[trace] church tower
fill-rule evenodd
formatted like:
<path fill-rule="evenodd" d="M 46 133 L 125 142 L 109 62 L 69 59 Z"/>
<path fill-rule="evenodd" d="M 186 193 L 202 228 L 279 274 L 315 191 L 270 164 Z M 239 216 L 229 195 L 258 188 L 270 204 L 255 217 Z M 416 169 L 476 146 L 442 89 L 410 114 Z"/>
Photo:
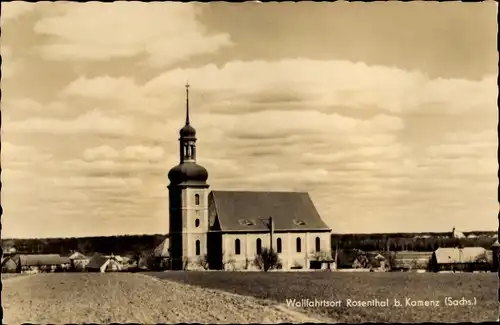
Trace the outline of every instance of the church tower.
<path fill-rule="evenodd" d="M 196 130 L 191 126 L 189 112 L 189 85 L 186 85 L 186 118 L 184 127 L 180 130 L 179 145 L 179 153 L 180 159 L 179 164 L 171 169 L 168 175 L 170 182 L 169 187 L 169 213 L 170 237 L 169 241 L 172 264 L 172 268 L 178 270 L 196 267 L 198 259 L 203 258 L 207 253 L 208 211 L 208 201 L 209 187 L 207 183 L 208 173 L 206 169 L 196 163 Z"/>

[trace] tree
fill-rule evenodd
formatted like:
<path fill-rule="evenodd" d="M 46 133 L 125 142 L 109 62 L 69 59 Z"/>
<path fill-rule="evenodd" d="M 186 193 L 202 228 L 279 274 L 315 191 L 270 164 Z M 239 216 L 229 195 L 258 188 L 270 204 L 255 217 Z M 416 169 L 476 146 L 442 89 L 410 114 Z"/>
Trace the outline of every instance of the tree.
<path fill-rule="evenodd" d="M 197 260 L 197 265 L 198 265 L 204 269 L 204 270 L 208 270 L 209 269 L 209 265 L 208 258 L 207 254 L 202 254 L 204 255 L 199 256 Z"/>
<path fill-rule="evenodd" d="M 190 259 L 186 257 L 183 257 L 182 260 L 182 270 L 187 270 L 189 266 L 190 262 Z"/>
<path fill-rule="evenodd" d="M 328 262 L 332 261 L 332 257 L 331 259 L 332 254 L 326 251 L 322 251 L 324 250 L 317 252 L 315 251 L 310 254 L 310 259 L 313 261 L 324 262 Z"/>
<path fill-rule="evenodd" d="M 389 252 L 389 253 L 387 257 L 387 261 L 389 269 L 391 269 L 395 267 L 396 266 L 396 262 L 397 258 L 396 257 L 396 253 L 394 252 Z"/>
<path fill-rule="evenodd" d="M 247 258 L 245 258 L 245 263 L 243 268 L 244 270 L 248 270 L 250 266 L 251 262 L 251 260 Z"/>
<path fill-rule="evenodd" d="M 223 256 L 222 261 L 223 270 L 226 270 L 226 266 L 230 266 L 233 271 L 236 267 L 236 261 L 233 255 L 225 252 L 223 252 Z"/>
<path fill-rule="evenodd" d="M 261 253 L 256 255 L 254 261 L 254 265 L 264 272 L 266 272 L 272 269 L 277 269 L 282 265 L 280 264 L 278 255 L 274 250 L 267 248 L 263 248 L 261 252 Z"/>

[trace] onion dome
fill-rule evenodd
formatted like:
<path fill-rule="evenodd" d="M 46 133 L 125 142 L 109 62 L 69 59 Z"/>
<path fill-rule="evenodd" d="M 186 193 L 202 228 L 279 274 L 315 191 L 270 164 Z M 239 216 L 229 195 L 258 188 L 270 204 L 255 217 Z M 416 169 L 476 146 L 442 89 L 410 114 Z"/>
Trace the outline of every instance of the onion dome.
<path fill-rule="evenodd" d="M 186 138 L 191 138 L 196 136 L 196 131 L 189 123 L 189 121 L 187 121 L 185 126 L 179 132 L 181 137 Z"/>
<path fill-rule="evenodd" d="M 208 174 L 207 170 L 203 167 L 194 162 L 184 162 L 176 166 L 171 169 L 168 174 L 168 177 L 172 185 L 201 185 L 205 184 L 208 178 Z"/>

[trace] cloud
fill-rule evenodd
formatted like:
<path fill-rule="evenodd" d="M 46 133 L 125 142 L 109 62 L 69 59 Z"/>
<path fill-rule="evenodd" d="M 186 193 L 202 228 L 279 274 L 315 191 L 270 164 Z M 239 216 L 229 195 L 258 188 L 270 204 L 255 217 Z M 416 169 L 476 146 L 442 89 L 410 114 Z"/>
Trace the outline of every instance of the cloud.
<path fill-rule="evenodd" d="M 107 60 L 113 58 L 135 57 L 141 55 L 146 55 L 148 64 L 156 67 L 169 65 L 198 55 L 216 53 L 220 48 L 231 45 L 229 34 L 208 34 L 198 20 L 199 10 L 196 5 L 179 3 L 154 3 L 148 4 L 137 2 L 118 2 L 110 4 L 94 3 L 90 2 L 85 4 L 66 4 L 64 14 L 42 18 L 35 26 L 35 31 L 40 34 L 48 35 L 55 38 L 55 42 L 41 46 L 42 53 L 47 59 L 60 60 Z M 133 23 L 129 20 L 133 17 Z M 92 16 L 92 20 L 87 19 Z"/>
<path fill-rule="evenodd" d="M 14 1 L 10 2 L 2 2 L 2 10 L 1 15 L 2 25 L 9 21 L 9 20 L 13 20 L 33 11 L 36 7 L 36 5 L 32 3 L 21 1 Z"/>
<path fill-rule="evenodd" d="M 2 57 L 2 62 L 1 66 L 2 72 L 2 82 L 8 81 L 14 76 L 21 71 L 23 67 L 23 59 L 14 57 L 12 47 L 4 45 L 0 46 L 0 53 Z M 2 20 L 3 18 L 3 12 L 2 14 Z"/>
<path fill-rule="evenodd" d="M 179 89 L 186 79 L 191 81 L 195 95 L 203 98 L 204 108 L 226 113 L 240 113 L 242 109 L 253 111 L 274 109 L 287 110 L 327 110 L 332 111 L 344 107 L 355 110 L 372 111 L 376 110 L 399 114 L 409 113 L 460 114 L 469 111 L 493 109 L 496 105 L 496 76 L 488 76 L 479 81 L 474 81 L 455 79 L 430 79 L 421 73 L 380 66 L 373 66 L 345 61 L 319 61 L 307 59 L 287 59 L 279 61 L 231 61 L 220 67 L 213 64 L 196 68 L 170 70 L 146 83 L 143 88 L 143 95 L 160 96 L 170 89 Z"/>
<path fill-rule="evenodd" d="M 473 132 L 449 133 L 445 135 L 443 143 L 429 146 L 426 151 L 422 161 L 423 165 L 433 168 L 434 172 L 440 172 L 454 177 L 479 176 L 490 176 L 492 182 L 496 179 L 498 170 L 498 159 L 497 154 L 498 146 L 497 133 L 491 129 L 483 132 L 471 133 Z"/>
<path fill-rule="evenodd" d="M 57 134 L 63 135 L 76 134 L 90 134 L 108 136 L 117 136 L 134 131 L 134 123 L 132 117 L 120 116 L 113 117 L 102 113 L 98 108 L 74 119 L 66 120 L 51 118 L 30 118 L 23 121 L 14 121 L 7 124 L 5 129 L 11 132 L 34 133 Z"/>
<path fill-rule="evenodd" d="M 152 147 L 145 146 L 141 145 L 135 146 L 128 146 L 121 150 L 117 150 L 109 146 L 102 146 L 94 148 L 89 148 L 84 151 L 83 155 L 85 160 L 89 161 L 102 160 L 111 160 L 120 158 L 122 159 L 131 161 L 156 162 L 162 161 L 164 157 L 164 149 L 158 146 Z"/>
<path fill-rule="evenodd" d="M 10 168 L 18 168 L 23 167 L 27 170 L 36 165 L 45 162 L 50 161 L 53 157 L 51 154 L 45 153 L 38 150 L 32 147 L 23 145 L 17 145 L 3 140 L 1 146 L 2 165 L 4 170 L 3 174 Z"/>
<path fill-rule="evenodd" d="M 137 91 L 137 86 L 132 78 L 127 77 L 113 78 L 109 76 L 102 76 L 90 79 L 85 77 L 82 77 L 72 82 L 61 91 L 61 96 L 79 96 L 98 100 L 119 98 L 125 94 L 129 94 Z"/>

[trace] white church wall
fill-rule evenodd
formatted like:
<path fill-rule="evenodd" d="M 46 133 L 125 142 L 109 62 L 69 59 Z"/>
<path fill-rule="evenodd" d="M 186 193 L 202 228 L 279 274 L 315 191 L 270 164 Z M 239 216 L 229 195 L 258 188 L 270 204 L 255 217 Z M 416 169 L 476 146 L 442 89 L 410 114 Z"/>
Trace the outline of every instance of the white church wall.
<path fill-rule="evenodd" d="M 331 250 L 331 236 L 329 232 L 319 233 L 275 233 L 273 236 L 273 249 L 277 251 L 277 239 L 281 237 L 282 245 L 282 251 L 278 254 L 284 270 L 289 270 L 296 266 L 302 266 L 302 269 L 309 269 L 309 263 L 314 252 L 316 236 L 320 238 L 321 245 L 321 249 L 329 253 Z M 253 264 L 257 251 L 257 239 L 260 238 L 262 242 L 262 248 L 270 248 L 270 235 L 267 233 L 243 233 L 239 234 L 223 234 L 223 249 L 226 269 L 247 270 L 255 270 L 256 268 Z M 240 253 L 238 256 L 235 251 L 235 240 L 240 239 Z M 301 250 L 297 253 L 296 241 L 300 237 L 301 245 Z"/>

